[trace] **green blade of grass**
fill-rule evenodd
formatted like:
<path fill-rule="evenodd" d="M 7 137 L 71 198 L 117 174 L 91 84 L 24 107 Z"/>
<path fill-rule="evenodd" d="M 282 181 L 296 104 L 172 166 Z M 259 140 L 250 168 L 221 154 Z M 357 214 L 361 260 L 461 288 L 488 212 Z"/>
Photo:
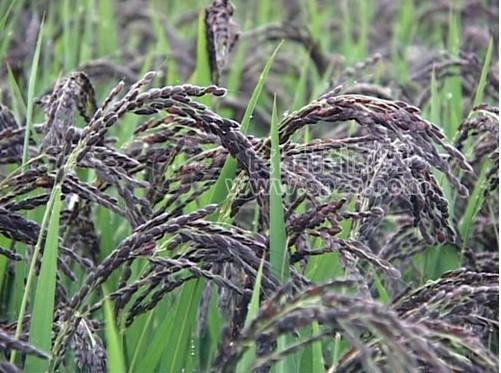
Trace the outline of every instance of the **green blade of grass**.
<path fill-rule="evenodd" d="M 408 67 L 404 57 L 405 52 L 404 48 L 410 45 L 415 33 L 417 27 L 415 13 L 416 15 L 416 7 L 415 0 L 404 0 L 400 2 L 400 9 L 395 21 L 395 29 L 392 48 L 392 58 L 394 66 L 398 72 L 397 76 L 401 83 L 406 83 L 409 79 Z"/>
<path fill-rule="evenodd" d="M 259 77 L 258 81 L 254 90 L 252 94 L 242 120 L 240 129 L 242 133 L 246 134 L 248 132 L 251 118 L 258 101 L 272 65 L 275 58 L 284 41 L 282 39 L 276 47 L 268 60 L 265 65 Z"/>
<path fill-rule="evenodd" d="M 153 318 L 155 310 L 151 310 L 148 314 L 147 318 L 144 324 L 143 323 L 143 328 L 138 341 L 135 347 L 134 351 L 132 355 L 132 359 L 130 363 L 128 372 L 131 373 L 135 372 L 136 361 L 138 360 L 140 351 L 142 351 L 147 342 L 146 335 L 147 331 L 149 331 Z"/>
<path fill-rule="evenodd" d="M 37 78 L 37 74 L 40 56 L 41 47 L 42 41 L 42 37 L 44 25 L 43 19 L 39 29 L 34 55 L 32 62 L 31 70 L 29 79 L 28 88 L 27 106 L 26 113 L 26 123 L 23 146 L 22 161 L 22 168 L 23 172 L 26 171 L 29 154 L 29 140 L 31 132 L 32 127 L 34 102 L 35 88 Z"/>
<path fill-rule="evenodd" d="M 19 122 L 23 121 L 21 120 L 26 117 L 26 105 L 20 89 L 18 84 L 12 71 L 9 65 L 7 65 L 8 79 L 10 89 L 11 89 L 13 99 L 14 97 L 13 107 L 16 118 Z"/>
<path fill-rule="evenodd" d="M 449 139 L 452 140 L 456 134 L 457 129 L 463 118 L 462 91 L 462 77 L 461 79 L 459 68 L 453 69 L 454 76 L 449 77 L 445 82 L 444 88 L 448 98 L 449 119 L 445 130 Z M 448 51 L 453 56 L 458 56 L 460 51 L 461 34 L 460 11 L 451 8 L 449 15 Z"/>
<path fill-rule="evenodd" d="M 435 278 L 438 276 L 442 262 L 448 258 L 444 254 L 445 250 L 443 245 L 437 245 L 429 248 L 424 255 L 422 263 L 422 280 L 423 282 L 431 278 Z M 441 123 L 441 115 L 443 103 L 443 96 L 439 91 L 438 83 L 436 77 L 435 66 L 433 66 L 430 85 L 430 111 L 429 118 L 432 123 Z M 440 184 L 443 188 L 445 193 L 448 197 L 449 201 L 452 190 L 446 178 L 440 177 Z M 448 205 L 452 216 L 454 208 L 452 203 Z"/>
<path fill-rule="evenodd" d="M 80 53 L 79 51 L 80 58 L 80 62 L 86 62 L 92 59 L 92 44 L 93 38 L 95 31 L 93 25 L 94 13 L 96 8 L 95 4 L 95 0 L 87 0 L 85 7 L 85 14 L 83 32 L 81 38 Z"/>
<path fill-rule="evenodd" d="M 41 49 L 44 21 L 42 20 L 39 30 L 29 78 L 28 89 L 28 101 L 26 113 L 26 124 L 24 136 L 21 170 L 26 172 L 29 154 L 29 140 L 31 131 L 33 115 L 34 97 L 35 86 Z M 35 270 L 35 264 L 38 253 L 40 251 L 42 234 L 40 234 L 34 251 L 26 284 L 23 288 L 25 269 L 17 267 L 15 278 L 16 295 L 13 303 L 17 310 L 19 308 L 15 337 L 19 339 L 22 329 L 24 315 L 31 289 L 31 286 Z M 49 218 L 50 209 L 54 201 L 54 189 L 49 199 L 42 224 L 40 233 L 44 231 Z M 10 362 L 14 364 L 16 357 L 16 351 L 11 352 Z M 24 247 L 20 247 L 16 250 L 19 254 L 24 255 Z M 20 265 L 24 266 L 24 262 Z"/>
<path fill-rule="evenodd" d="M 3 291 L 4 289 L 4 283 L 7 278 L 9 262 L 9 259 L 5 256 L 1 256 L 0 259 L 0 296 L 4 295 Z M 11 240 L 4 236 L 0 234 L 0 247 L 9 247 L 11 243 Z"/>
<path fill-rule="evenodd" d="M 256 318 L 259 312 L 260 300 L 260 296 L 262 277 L 265 259 L 263 255 L 256 277 L 251 298 L 251 299 L 248 305 L 248 310 L 245 322 L 245 327 L 248 327 L 252 321 L 252 320 Z M 252 365 L 255 357 L 256 348 L 254 342 L 246 351 L 239 362 L 236 369 L 236 373 L 247 373 Z"/>
<path fill-rule="evenodd" d="M 107 55 L 117 50 L 118 48 L 118 37 L 117 33 L 118 27 L 115 21 L 116 19 L 114 8 L 115 3 L 111 1 L 98 1 L 98 6 L 97 13 L 99 20 L 97 30 L 97 39 L 99 56 L 102 57 Z"/>
<path fill-rule="evenodd" d="M 30 342 L 37 347 L 44 351 L 50 351 L 52 342 L 52 332 L 54 313 L 55 292 L 56 287 L 59 227 L 61 207 L 61 186 L 54 186 L 53 196 L 54 200 L 47 231 L 47 235 L 44 247 L 44 252 L 41 261 L 41 265 L 39 278 L 36 290 L 30 325 Z M 49 362 L 30 355 L 27 359 L 25 369 L 28 372 L 44 372 L 48 367 Z M 42 230 L 40 235 L 43 235 Z"/>
<path fill-rule="evenodd" d="M 205 333 L 199 336 L 199 340 L 198 347 L 199 369 L 204 370 L 208 370 L 210 362 L 217 350 L 221 337 L 220 333 L 223 321 L 217 305 L 218 301 L 218 293 L 213 293 L 211 297 L 208 320 L 208 327 Z M 244 63 L 245 51 L 248 45 L 245 43 L 240 43 L 234 57 L 230 74 L 228 78 L 228 92 L 236 92 L 240 83 L 240 78 Z M 212 198 L 213 193 L 211 190 L 203 196 L 200 203 L 205 204 Z M 230 117 L 232 110 L 228 109 L 221 111 L 222 116 Z M 219 211 L 208 218 L 216 220 L 219 215 Z"/>
<path fill-rule="evenodd" d="M 356 4 L 359 10 L 358 14 L 359 18 L 359 36 L 356 45 L 357 59 L 363 59 L 367 57 L 368 53 L 368 43 L 371 23 L 372 19 L 373 11 L 373 6 L 372 1 L 368 0 L 358 0 Z"/>
<path fill-rule="evenodd" d="M 344 20 L 341 24 L 341 32 L 342 36 L 341 45 L 341 50 L 342 54 L 346 57 L 348 61 L 352 61 L 354 48 L 353 49 L 354 43 L 352 34 L 353 30 L 353 23 L 348 1 L 340 1 L 340 8 L 341 6 L 340 12 Z"/>
<path fill-rule="evenodd" d="M 166 338 L 171 332 L 173 321 L 175 314 L 172 312 L 166 314 L 154 329 L 154 333 L 150 336 L 149 340 L 150 342 L 148 346 L 147 354 L 144 354 L 136 365 L 141 366 L 141 370 L 146 373 L 155 371 L 161 359 L 166 346 L 165 342 Z"/>
<path fill-rule="evenodd" d="M 325 372 L 322 349 L 322 341 L 317 341 L 312 343 L 305 346 L 303 353 L 301 357 L 300 370 L 301 372 L 305 372 L 320 373 Z M 319 325 L 317 321 L 313 321 L 309 329 L 307 334 L 305 333 L 304 337 L 309 337 L 320 334 L 321 330 Z"/>
<path fill-rule="evenodd" d="M 312 351 L 312 373 L 320 373 L 325 371 L 323 357 L 322 349 L 322 345 L 321 341 L 316 341 L 311 345 Z M 312 335 L 317 335 L 321 333 L 320 327 L 317 321 L 312 322 Z"/>
<path fill-rule="evenodd" d="M 276 98 L 274 97 L 270 136 L 271 136 L 270 177 L 270 189 L 269 193 L 270 203 L 270 259 L 272 271 L 282 282 L 288 278 L 288 264 L 287 241 L 282 196 L 280 148 L 278 130 L 278 124 L 276 102 Z"/>
<path fill-rule="evenodd" d="M 16 1 L 17 0 L 12 0 L 5 11 L 2 17 L 0 17 L 0 30 L 4 31 L 5 25 L 8 18 L 11 12 Z M 2 31 L 2 37 L 0 40 L 3 40 L 4 37 L 7 36 L 7 33 L 3 33 Z"/>
<path fill-rule="evenodd" d="M 259 312 L 260 298 L 261 284 L 265 259 L 264 255 L 261 260 L 260 265 L 257 272 L 252 294 L 251 299 L 248 306 L 248 310 L 245 323 L 245 327 L 248 327 L 253 319 L 257 316 Z"/>
<path fill-rule="evenodd" d="M 376 288 L 378 292 L 378 301 L 384 304 L 389 304 L 391 300 L 391 298 L 387 290 L 384 286 L 380 276 L 379 277 L 378 273 L 374 273 L 374 281 Z"/>
<path fill-rule="evenodd" d="M 472 227 L 474 221 L 484 203 L 485 199 L 484 191 L 487 186 L 487 177 L 489 166 L 490 161 L 487 160 L 483 163 L 481 168 L 479 177 L 473 191 L 468 200 L 467 206 L 461 223 L 460 230 L 461 235 L 463 238 L 464 245 L 467 246 Z"/>
<path fill-rule="evenodd" d="M 276 95 L 274 98 L 270 132 L 271 142 L 270 169 L 270 188 L 269 192 L 270 204 L 270 259 L 272 270 L 276 277 L 285 282 L 289 276 L 289 262 L 287 246 L 287 239 L 282 196 L 281 169 L 281 160 L 276 100 Z M 273 368 L 273 372 L 277 373 L 296 372 L 296 365 L 295 356 L 289 355 L 275 364 Z M 287 346 L 290 338 L 286 335 L 282 335 L 277 340 L 277 350 L 284 350 Z"/>
<path fill-rule="evenodd" d="M 277 46 L 265 65 L 251 96 L 242 120 L 240 130 L 243 134 L 247 133 L 250 125 L 250 121 L 262 91 L 265 82 L 276 54 L 283 43 L 282 40 Z M 235 178 L 237 167 L 237 161 L 232 157 L 228 157 L 222 169 L 219 177 L 212 190 L 211 203 L 220 203 L 225 199 L 228 193 L 228 182 Z"/>
<path fill-rule="evenodd" d="M 147 354 L 141 360 L 138 364 L 143 372 L 155 372 L 161 359 L 167 362 L 168 372 L 180 372 L 183 368 L 184 363 L 188 353 L 191 333 L 196 315 L 200 297 L 203 289 L 204 281 L 198 280 L 194 280 L 184 285 L 176 298 L 175 305 L 175 310 L 172 317 L 168 317 L 157 330 Z"/>
<path fill-rule="evenodd" d="M 154 52 L 160 54 L 173 49 L 170 46 L 169 41 L 166 36 L 159 14 L 162 14 L 160 9 L 161 9 L 160 2 L 158 1 L 152 1 L 150 6 L 151 8 L 151 18 L 156 39 L 157 45 Z M 176 61 L 174 57 L 170 56 L 171 57 L 167 57 L 166 66 L 167 70 L 166 79 L 170 84 L 176 84 L 179 80 L 179 75 Z M 198 47 L 203 49 L 203 44 Z"/>
<path fill-rule="evenodd" d="M 310 57 L 307 53 L 304 58 L 305 58 L 301 72 L 295 91 L 292 106 L 292 111 L 296 111 L 300 109 L 304 105 L 306 104 L 307 98 L 307 81 L 310 62 Z M 305 127 L 308 128 L 310 127 Z"/>
<path fill-rule="evenodd" d="M 198 304 L 204 287 L 205 281 L 198 279 L 184 285 L 178 295 L 176 302 L 176 307 L 173 317 L 163 321 L 161 328 L 166 331 L 164 335 L 156 334 L 156 338 L 159 338 L 157 345 L 152 345 L 154 350 L 149 353 L 138 365 L 146 372 L 153 372 L 159 366 L 162 357 L 168 372 L 182 371 L 186 358 L 189 353 L 189 347 L 194 321 L 196 317 Z M 209 85 L 211 81 L 207 46 L 204 9 L 199 11 L 198 23 L 197 46 L 197 59 L 196 68 L 191 81 L 201 85 Z M 210 105 L 210 98 L 203 98 L 199 101 L 207 105 Z M 171 339 L 166 347 L 165 342 L 164 343 L 166 334 Z M 196 207 L 193 202 L 187 207 L 193 209 Z"/>
<path fill-rule="evenodd" d="M 174 372 L 181 372 L 186 359 L 190 352 L 190 341 L 193 329 L 196 323 L 199 303 L 206 281 L 200 279 L 191 282 L 190 286 L 183 286 L 175 316 L 170 334 L 173 340 L 166 352 L 164 358 L 168 363 L 168 369 L 165 371 Z"/>
<path fill-rule="evenodd" d="M 492 58 L 493 48 L 493 40 L 492 37 L 489 41 L 489 43 L 484 61 L 483 67 L 481 73 L 474 100 L 473 107 L 475 107 L 481 104 L 483 100 L 486 83 Z"/>
<path fill-rule="evenodd" d="M 441 102 L 441 98 L 438 91 L 438 84 L 436 78 L 435 68 L 433 67 L 431 78 L 431 82 L 430 87 L 431 87 L 430 102 L 430 121 L 434 123 L 440 123 L 440 118 L 441 108 L 440 106 Z"/>
<path fill-rule="evenodd" d="M 400 9 L 395 28 L 396 45 L 405 46 L 410 44 L 411 40 L 416 29 L 416 9 L 415 0 L 403 0 L 400 5 Z"/>
<path fill-rule="evenodd" d="M 298 368 L 296 358 L 296 353 L 292 354 L 289 354 L 277 362 L 272 368 L 272 373 L 281 373 L 298 372 Z M 294 337 L 287 335 L 281 335 L 277 340 L 277 351 L 281 351 L 285 350 L 288 346 L 293 343 Z"/>
<path fill-rule="evenodd" d="M 221 331 L 225 322 L 224 315 L 220 313 L 219 302 L 219 293 L 212 291 L 209 307 L 207 328 L 205 333 L 199 335 L 199 359 L 200 363 L 199 370 L 209 370 L 211 362 L 216 354 L 221 341 Z"/>
<path fill-rule="evenodd" d="M 69 72 L 76 68 L 78 64 L 82 34 L 79 28 L 80 19 L 83 14 L 84 8 L 81 6 L 75 6 L 70 0 L 63 0 L 61 7 L 61 11 L 63 22 L 63 38 L 62 42 L 64 58 L 64 68 L 66 72 Z"/>
<path fill-rule="evenodd" d="M 293 112 L 298 110 L 307 103 L 307 81 L 310 61 L 310 57 L 307 53 L 305 56 L 305 61 L 296 87 L 292 105 L 292 110 Z M 310 129 L 307 125 L 304 130 L 303 139 L 303 143 L 309 143 L 311 139 Z M 304 201 L 299 207 L 298 212 L 305 212 L 306 205 Z M 300 139 L 301 134 L 297 133 L 298 139 Z"/>
<path fill-rule="evenodd" d="M 198 20 L 197 48 L 196 68 L 194 74 L 193 81 L 202 86 L 211 84 L 211 74 L 209 62 L 209 58 L 207 44 L 206 28 L 205 19 L 205 12 L 202 8 L 199 13 Z M 202 102 L 208 105 L 210 102 L 210 97 L 201 98 L 201 102 Z"/>
<path fill-rule="evenodd" d="M 246 133 L 249 131 L 250 121 L 255 109 L 260 96 L 267 78 L 276 55 L 277 55 L 278 51 L 284 42 L 282 39 L 278 44 L 268 60 L 264 66 L 263 70 L 259 76 L 256 86 L 252 92 L 252 94 L 244 114 L 240 128 L 241 133 Z"/>
<path fill-rule="evenodd" d="M 257 24 L 260 25 L 265 24 L 269 21 L 271 9 L 272 1 L 270 0 L 260 0 L 258 4 L 257 15 Z"/>
<path fill-rule="evenodd" d="M 197 55 L 196 60 L 196 68 L 189 80 L 195 84 L 206 86 L 212 84 L 212 76 L 209 62 L 209 58 L 207 38 L 207 33 L 205 19 L 205 11 L 202 7 L 199 12 L 198 16 L 197 39 L 197 47 L 196 51 Z M 200 206 L 200 201 L 193 201 L 187 205 L 186 212 L 194 210 Z M 210 96 L 199 97 L 199 101 L 203 104 L 209 107 L 211 106 L 212 100 Z M 202 203 L 201 204 L 204 205 L 208 202 L 208 196 L 204 195 L 201 199 Z"/>
<path fill-rule="evenodd" d="M 112 308 L 111 303 L 107 298 L 104 303 L 105 325 L 105 329 L 107 352 L 107 364 L 108 372 L 113 373 L 122 373 L 126 372 L 123 356 L 120 337 L 116 327 L 115 321 L 113 316 L 113 312 Z"/>
<path fill-rule="evenodd" d="M 71 23 L 70 25 L 71 18 L 71 14 L 69 0 L 63 0 L 61 7 L 61 16 L 63 20 L 63 42 L 64 64 L 64 68 L 67 73 L 73 66 L 72 56 L 73 52 L 73 48 L 77 46 L 72 43 L 71 36 Z"/>
<path fill-rule="evenodd" d="M 15 33 L 12 27 L 16 25 L 23 6 L 24 1 L 20 0 L 19 1 L 13 0 L 9 4 L 7 9 L 0 9 L 2 15 L 0 19 L 0 56 L 5 56 L 6 52 L 9 47 L 10 43 L 15 35 Z"/>
<path fill-rule="evenodd" d="M 316 42 L 320 42 L 323 39 L 321 33 L 321 24 L 320 13 L 318 7 L 317 0 L 306 0 L 306 6 L 310 23 L 310 27 L 313 38 Z"/>
<path fill-rule="evenodd" d="M 197 314 L 197 309 L 206 281 L 201 279 L 197 279 L 189 284 L 184 286 L 179 294 L 179 298 L 171 330 L 173 342 L 167 351 L 164 359 L 167 363 L 162 365 L 162 369 L 169 371 L 181 371 L 187 365 L 191 365 L 196 357 L 201 367 L 205 367 L 208 361 L 213 342 L 207 334 L 202 336 L 198 341 L 196 352 L 198 356 L 192 356 L 190 349 L 190 342 Z M 193 75 L 194 83 L 204 86 L 212 84 L 212 76 L 209 61 L 207 34 L 205 19 L 205 9 L 201 8 L 198 16 L 196 68 Z M 200 102 L 210 107 L 212 102 L 210 96 L 200 97 Z M 187 206 L 188 211 L 195 210 L 199 205 L 199 201 L 194 201 Z M 202 205 L 206 202 L 203 198 Z"/>

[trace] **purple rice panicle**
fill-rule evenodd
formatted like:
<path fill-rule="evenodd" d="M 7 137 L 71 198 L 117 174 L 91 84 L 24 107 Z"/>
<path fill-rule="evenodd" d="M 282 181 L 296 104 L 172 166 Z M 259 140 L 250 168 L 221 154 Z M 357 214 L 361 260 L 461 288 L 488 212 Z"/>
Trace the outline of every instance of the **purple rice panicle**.
<path fill-rule="evenodd" d="M 239 37 L 238 26 L 233 20 L 234 7 L 229 0 L 214 0 L 210 6 L 205 9 L 205 23 L 207 39 L 207 45 L 213 82 L 218 84 L 222 70 L 226 67 L 229 58 L 229 54 L 237 41 Z"/>

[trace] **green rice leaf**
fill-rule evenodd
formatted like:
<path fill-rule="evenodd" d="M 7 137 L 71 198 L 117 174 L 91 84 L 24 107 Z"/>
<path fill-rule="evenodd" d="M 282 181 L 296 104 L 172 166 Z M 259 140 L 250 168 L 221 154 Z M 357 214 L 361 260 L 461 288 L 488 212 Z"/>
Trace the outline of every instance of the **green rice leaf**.
<path fill-rule="evenodd" d="M 296 111 L 300 109 L 304 105 L 306 104 L 307 98 L 307 81 L 310 62 L 310 57 L 307 53 L 304 58 L 305 59 L 298 82 L 296 87 L 292 105 L 292 111 Z M 307 129 L 310 127 L 306 127 Z"/>
<path fill-rule="evenodd" d="M 275 364 L 272 368 L 272 373 L 281 373 L 298 372 L 298 368 L 296 360 L 296 354 L 289 354 Z M 281 335 L 277 340 L 277 351 L 281 351 L 285 350 L 288 346 L 293 343 L 294 337 L 287 335 Z"/>
<path fill-rule="evenodd" d="M 3 290 L 4 292 L 4 284 L 7 277 L 9 265 L 9 261 L 7 257 L 3 256 L 0 256 L 0 295 L 4 295 Z M 11 240 L 4 236 L 0 234 L 0 247 L 9 247 L 11 243 Z"/>
<path fill-rule="evenodd" d="M 487 177 L 489 166 L 490 161 L 486 160 L 482 165 L 478 179 L 473 191 L 469 198 L 460 228 L 460 231 L 463 238 L 464 245 L 467 245 L 474 221 L 484 203 L 485 199 L 484 191 L 487 186 Z"/>
<path fill-rule="evenodd" d="M 185 362 L 189 349 L 190 341 L 199 303 L 200 298 L 205 282 L 199 279 L 189 282 L 184 285 L 176 298 L 172 317 L 167 317 L 157 329 L 147 354 L 142 358 L 139 364 L 143 372 L 155 372 L 161 359 L 167 362 L 166 372 L 180 372 Z"/>
<path fill-rule="evenodd" d="M 270 189 L 269 193 L 270 203 L 270 258 L 273 274 L 283 281 L 288 278 L 288 270 L 289 264 L 288 259 L 286 231 L 284 217 L 284 211 L 282 197 L 281 170 L 280 148 L 278 130 L 278 124 L 276 102 L 276 98 L 274 98 L 271 128 L 271 155 L 270 164 L 271 168 L 270 173 Z"/>
<path fill-rule="evenodd" d="M 480 78 L 475 95 L 473 106 L 475 107 L 481 104 L 483 100 L 485 88 L 492 58 L 493 48 L 493 41 L 492 37 L 489 41 L 489 43 L 484 61 L 483 67 L 481 73 Z"/>
<path fill-rule="evenodd" d="M 71 5 L 69 0 L 63 0 L 62 5 L 62 17 L 64 26 L 63 31 L 63 35 L 64 67 L 66 72 L 70 71 L 76 67 L 79 50 L 79 42 L 80 32 L 75 26 L 76 21 L 71 19 L 78 15 L 75 11 L 74 7 Z"/>
<path fill-rule="evenodd" d="M 0 30 L 4 31 L 4 29 L 6 22 L 10 15 L 14 5 L 16 2 L 16 0 L 12 0 L 9 4 L 3 15 L 0 18 Z M 0 39 L 1 40 L 8 34 L 4 32 L 2 32 L 2 36 Z M 4 11 L 4 9 L 0 9 L 3 11 Z"/>
<path fill-rule="evenodd" d="M 434 123 L 440 123 L 441 103 L 441 98 L 438 91 L 438 86 L 436 78 L 435 68 L 433 68 L 431 78 L 431 83 L 430 108 L 431 106 L 430 120 Z"/>
<path fill-rule="evenodd" d="M 9 84 L 14 100 L 13 101 L 14 112 L 17 120 L 20 122 L 26 117 L 26 110 L 27 112 L 25 101 L 15 77 L 9 65 L 7 65 L 8 79 Z"/>
<path fill-rule="evenodd" d="M 85 7 L 85 11 L 83 31 L 81 37 L 81 42 L 79 56 L 80 62 L 86 62 L 92 59 L 92 42 L 94 34 L 94 27 L 93 23 L 94 15 L 96 7 L 95 4 L 95 0 L 87 0 Z"/>
<path fill-rule="evenodd" d="M 320 373 L 325 372 L 323 355 L 322 350 L 322 341 L 316 341 L 304 347 L 304 351 L 301 358 L 300 372 L 307 372 Z M 321 330 L 319 325 L 317 321 L 313 321 L 305 337 L 309 337 L 320 334 Z"/>
<path fill-rule="evenodd" d="M 270 0 L 259 0 L 258 7 L 257 24 L 264 24 L 268 22 L 270 18 L 270 14 L 272 7 L 272 1 Z"/>
<path fill-rule="evenodd" d="M 277 46 L 265 65 L 251 96 L 242 120 L 240 131 L 245 134 L 249 128 L 251 119 L 271 67 L 275 57 L 283 43 L 282 40 Z M 228 183 L 235 178 L 237 166 L 237 162 L 233 157 L 228 157 L 214 186 L 211 199 L 211 203 L 220 203 L 225 199 L 228 193 Z"/>
<path fill-rule="evenodd" d="M 322 41 L 321 28 L 321 24 L 320 13 L 318 7 L 317 0 L 307 0 L 306 5 L 311 26 L 311 32 L 313 37 L 316 42 Z"/>
<path fill-rule="evenodd" d="M 12 0 L 9 4 L 7 8 L 0 9 L 2 15 L 0 18 L 0 56 L 4 56 L 5 52 L 8 48 L 14 34 L 12 31 L 11 27 L 16 24 L 21 10 L 23 6 L 23 0 Z M 13 6 L 16 5 L 16 7 Z"/>
<path fill-rule="evenodd" d="M 51 351 L 55 295 L 57 270 L 58 247 L 60 214 L 61 210 L 61 186 L 55 186 L 53 192 L 54 199 L 44 247 L 44 252 L 41 261 L 40 275 L 37 283 L 30 327 L 30 342 L 42 350 L 47 351 Z M 48 367 L 48 361 L 30 355 L 27 359 L 25 369 L 28 372 L 44 372 Z"/>
<path fill-rule="evenodd" d="M 457 129 L 463 118 L 462 91 L 462 77 L 461 79 L 459 68 L 455 68 L 454 75 L 448 78 L 445 82 L 444 88 L 448 98 L 448 102 L 449 116 L 445 130 L 446 133 L 449 139 L 453 139 L 456 134 Z M 452 56 L 459 56 L 461 38 L 461 33 L 460 12 L 451 8 L 449 15 L 448 49 Z"/>
<path fill-rule="evenodd" d="M 321 341 L 317 341 L 312 343 L 312 373 L 320 373 L 325 371 L 324 364 L 322 349 L 322 345 Z M 317 321 L 312 322 L 312 335 L 317 335 L 321 333 L 320 327 Z"/>
<path fill-rule="evenodd" d="M 113 373 L 121 373 L 126 372 L 123 356 L 120 336 L 117 330 L 115 322 L 113 315 L 113 311 L 111 303 L 107 298 L 104 303 L 105 325 L 105 329 L 108 364 L 108 372 Z M 106 292 L 104 291 L 104 292 L 106 296 Z"/>
<path fill-rule="evenodd" d="M 256 318 L 259 312 L 261 285 L 265 258 L 263 255 L 256 277 L 250 302 L 249 302 L 248 306 L 248 310 L 245 322 L 245 327 L 248 327 L 252 321 L 252 320 Z M 244 354 L 242 358 L 239 362 L 237 366 L 236 373 L 244 373 L 248 372 L 255 358 L 255 354 L 256 350 L 255 344 L 252 344 Z"/>
<path fill-rule="evenodd" d="M 114 7 L 115 3 L 111 1 L 97 1 L 98 6 L 96 14 L 99 18 L 99 22 L 97 24 L 97 32 L 98 52 L 100 57 L 103 57 L 116 51 L 118 46 L 118 26 L 116 23 L 116 17 Z"/>
<path fill-rule="evenodd" d="M 128 373 L 133 373 L 135 368 L 135 363 L 139 357 L 139 353 L 144 350 L 147 343 L 146 333 L 150 330 L 150 326 L 152 322 L 154 314 L 155 314 L 155 310 L 152 310 L 148 313 L 146 321 L 142 324 L 142 330 L 132 356 L 132 359 L 129 365 Z"/>
<path fill-rule="evenodd" d="M 24 172 L 27 168 L 27 165 L 29 153 L 29 140 L 32 128 L 33 117 L 33 113 L 35 90 L 41 48 L 43 31 L 44 21 L 42 20 L 39 31 L 32 63 L 28 86 L 27 108 L 26 111 L 26 123 L 23 146 L 22 161 L 22 169 Z"/>
<path fill-rule="evenodd" d="M 210 68 L 207 41 L 205 18 L 205 13 L 204 9 L 199 10 L 198 23 L 197 46 L 197 52 L 196 67 L 193 80 L 198 84 L 203 86 L 211 84 L 211 73 Z M 199 100 L 206 105 L 210 104 L 210 97 L 203 97 Z"/>
<path fill-rule="evenodd" d="M 391 298 L 383 284 L 383 283 L 378 273 L 374 273 L 374 277 L 375 285 L 379 295 L 378 298 L 379 301 L 384 304 L 389 304 L 391 300 Z"/>
<path fill-rule="evenodd" d="M 276 100 L 274 96 L 270 135 L 271 139 L 270 172 L 270 189 L 269 193 L 270 203 L 270 259 L 272 270 L 275 276 L 282 281 L 286 281 L 289 276 L 289 262 L 287 246 L 287 240 L 282 195 L 281 172 L 281 161 Z M 296 371 L 296 364 L 294 356 L 288 356 L 275 364 L 273 368 L 273 372 L 278 373 L 283 373 Z M 285 349 L 289 343 L 289 337 L 285 335 L 278 337 L 277 344 L 278 351 Z"/>

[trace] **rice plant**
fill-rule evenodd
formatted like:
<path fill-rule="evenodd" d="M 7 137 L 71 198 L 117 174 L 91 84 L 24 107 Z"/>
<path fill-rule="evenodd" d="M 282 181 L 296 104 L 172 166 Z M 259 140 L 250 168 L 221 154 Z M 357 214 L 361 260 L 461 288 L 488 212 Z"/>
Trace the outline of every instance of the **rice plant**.
<path fill-rule="evenodd" d="M 495 372 L 499 370 L 499 220 L 499 53 L 498 3 L 493 1 L 285 0 L 278 2 L 213 0 L 43 1 L 3 0 L 0 5 L 0 372 Z"/>

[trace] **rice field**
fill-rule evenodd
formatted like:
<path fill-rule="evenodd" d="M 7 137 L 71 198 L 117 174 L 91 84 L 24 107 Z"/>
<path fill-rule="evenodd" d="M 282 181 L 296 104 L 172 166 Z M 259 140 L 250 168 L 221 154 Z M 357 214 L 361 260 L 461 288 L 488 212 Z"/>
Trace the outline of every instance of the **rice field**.
<path fill-rule="evenodd" d="M 259 372 L 498 372 L 499 366 L 499 3 L 491 0 L 255 0 L 126 0 L 0 0 L 0 372 L 83 372 L 96 373 Z"/>

